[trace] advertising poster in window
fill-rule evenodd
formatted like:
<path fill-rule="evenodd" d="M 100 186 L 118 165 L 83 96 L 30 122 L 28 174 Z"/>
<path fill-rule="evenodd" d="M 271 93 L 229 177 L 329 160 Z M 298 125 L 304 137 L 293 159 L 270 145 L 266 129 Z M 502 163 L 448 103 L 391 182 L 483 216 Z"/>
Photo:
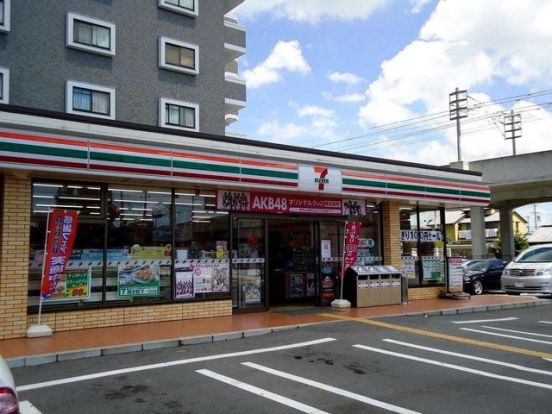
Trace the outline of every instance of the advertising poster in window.
<path fill-rule="evenodd" d="M 315 275 L 314 273 L 307 273 L 307 296 L 311 297 L 316 295 Z"/>
<path fill-rule="evenodd" d="M 213 266 L 205 265 L 194 265 L 193 275 L 194 277 L 194 290 L 195 294 L 206 293 L 212 293 L 212 282 Z"/>
<path fill-rule="evenodd" d="M 460 265 L 462 264 L 463 260 L 461 257 L 453 257 L 448 259 L 449 267 L 449 273 L 448 284 L 449 284 L 448 288 L 449 292 L 463 292 L 463 271 Z"/>
<path fill-rule="evenodd" d="M 242 286 L 242 301 L 246 304 L 257 304 L 261 303 L 261 270 L 258 268 L 254 269 L 244 269 L 240 270 L 239 279 Z"/>
<path fill-rule="evenodd" d="M 185 267 L 175 267 L 176 285 L 176 291 L 175 295 L 176 299 L 189 299 L 194 297 L 193 274 L 193 267 L 189 266 Z"/>
<path fill-rule="evenodd" d="M 153 264 L 140 265 L 136 264 L 120 264 L 118 267 L 118 295 L 122 297 L 131 297 L 158 296 L 160 293 L 160 287 L 159 264 Z"/>
<path fill-rule="evenodd" d="M 415 279 L 416 271 L 416 258 L 413 256 L 402 256 L 402 258 L 403 268 L 402 273 L 406 275 L 408 279 Z"/>
<path fill-rule="evenodd" d="M 289 298 L 298 298 L 303 297 L 305 293 L 304 278 L 304 273 L 291 273 L 289 276 Z"/>
<path fill-rule="evenodd" d="M 83 268 L 66 270 L 56 285 L 54 293 L 45 300 L 46 301 L 73 300 L 86 299 L 90 298 L 91 275 L 91 267 Z"/>
<path fill-rule="evenodd" d="M 422 258 L 423 278 L 425 280 L 429 280 L 438 282 L 443 280 L 443 264 L 440 258 Z"/>

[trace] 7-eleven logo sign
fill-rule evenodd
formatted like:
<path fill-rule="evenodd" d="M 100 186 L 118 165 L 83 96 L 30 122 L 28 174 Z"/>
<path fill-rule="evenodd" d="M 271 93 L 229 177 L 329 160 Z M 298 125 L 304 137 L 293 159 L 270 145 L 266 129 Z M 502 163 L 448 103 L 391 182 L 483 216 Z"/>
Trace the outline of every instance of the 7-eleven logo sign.
<path fill-rule="evenodd" d="M 299 190 L 312 192 L 335 193 L 341 193 L 342 185 L 341 170 L 320 166 L 299 165 Z"/>

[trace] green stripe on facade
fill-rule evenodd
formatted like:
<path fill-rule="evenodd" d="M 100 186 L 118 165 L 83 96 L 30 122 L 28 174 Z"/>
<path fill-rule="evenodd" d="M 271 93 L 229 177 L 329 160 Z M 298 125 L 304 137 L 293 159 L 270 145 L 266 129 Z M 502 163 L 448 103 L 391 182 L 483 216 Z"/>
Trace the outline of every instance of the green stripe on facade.
<path fill-rule="evenodd" d="M 461 190 L 461 196 L 468 196 L 481 198 L 490 200 L 490 192 L 488 193 L 477 192 L 473 191 L 465 190 Z"/>
<path fill-rule="evenodd" d="M 171 168 L 171 159 L 166 159 L 152 158 L 132 155 L 120 154 L 109 154 L 101 152 L 90 152 L 90 160 L 104 161 L 115 162 L 127 164 L 136 164 L 152 166 L 165 167 Z"/>
<path fill-rule="evenodd" d="M 442 188 L 430 187 L 426 187 L 426 192 L 442 194 L 454 195 L 459 196 L 460 194 L 460 190 L 456 189 Z"/>
<path fill-rule="evenodd" d="M 298 173 L 285 172 L 283 171 L 265 170 L 249 168 L 243 168 L 242 166 L 241 171 L 242 174 L 258 176 L 270 177 L 283 179 L 298 180 Z"/>
<path fill-rule="evenodd" d="M 240 167 L 212 164 L 173 160 L 173 167 L 177 168 L 200 171 L 207 171 L 223 173 L 240 174 Z"/>
<path fill-rule="evenodd" d="M 354 185 L 360 186 L 371 187 L 386 188 L 386 184 L 385 182 L 375 181 L 362 180 L 343 178 L 343 184 Z"/>
<path fill-rule="evenodd" d="M 79 150 L 54 147 L 46 147 L 34 145 L 21 144 L 5 142 L 0 142 L 0 150 L 5 151 L 28 154 L 34 154 L 72 158 L 86 160 L 88 155 L 87 150 Z"/>

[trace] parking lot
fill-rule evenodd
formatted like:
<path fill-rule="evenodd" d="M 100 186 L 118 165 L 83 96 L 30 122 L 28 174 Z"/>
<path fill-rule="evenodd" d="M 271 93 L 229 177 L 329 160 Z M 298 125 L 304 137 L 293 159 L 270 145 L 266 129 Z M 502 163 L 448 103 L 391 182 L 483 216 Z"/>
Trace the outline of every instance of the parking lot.
<path fill-rule="evenodd" d="M 538 307 L 438 316 L 409 316 L 340 321 L 239 340 L 62 362 L 13 370 L 21 399 L 30 401 L 43 413 L 102 413 L 131 412 L 172 413 L 238 413 L 247 412 L 280 413 L 284 412 L 339 413 L 389 412 L 406 413 L 490 413 L 549 412 L 548 404 L 552 395 L 552 305 Z"/>

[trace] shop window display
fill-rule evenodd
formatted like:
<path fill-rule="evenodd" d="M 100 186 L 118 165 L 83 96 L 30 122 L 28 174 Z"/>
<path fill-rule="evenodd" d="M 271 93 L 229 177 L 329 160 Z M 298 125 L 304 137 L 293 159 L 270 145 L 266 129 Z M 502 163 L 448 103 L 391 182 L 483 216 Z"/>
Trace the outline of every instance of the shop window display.
<path fill-rule="evenodd" d="M 65 184 L 45 182 L 34 182 L 33 187 L 31 224 L 30 233 L 29 290 L 29 306 L 38 306 L 40 294 L 40 284 L 44 259 L 44 241 L 49 210 L 56 209 L 75 210 L 79 212 L 79 220 L 78 229 L 71 256 L 63 276 L 56 287 L 55 293 L 44 301 L 45 310 L 51 307 L 90 305 L 101 303 L 104 281 L 103 274 L 104 260 L 103 255 L 105 226 L 103 222 L 104 213 L 101 206 L 101 186 L 83 183 Z"/>
<path fill-rule="evenodd" d="M 144 189 L 137 187 L 110 185 L 107 192 L 107 272 L 106 301 L 116 301 L 149 298 L 160 298 L 170 299 L 172 295 L 171 272 L 172 246 L 171 221 L 171 204 L 172 194 L 171 189 L 154 188 Z"/>
<path fill-rule="evenodd" d="M 403 270 L 407 275 L 409 283 L 409 287 L 440 284 L 444 282 L 445 271 L 444 244 L 439 208 L 427 208 L 412 206 L 402 206 L 400 210 L 401 228 L 401 238 Z"/>
<path fill-rule="evenodd" d="M 216 193 L 207 190 L 198 191 L 191 189 L 177 189 L 175 193 L 175 275 L 176 279 L 175 294 L 176 299 L 186 299 L 225 296 L 229 294 L 230 288 L 230 273 L 228 236 L 228 213 L 215 211 Z"/>

